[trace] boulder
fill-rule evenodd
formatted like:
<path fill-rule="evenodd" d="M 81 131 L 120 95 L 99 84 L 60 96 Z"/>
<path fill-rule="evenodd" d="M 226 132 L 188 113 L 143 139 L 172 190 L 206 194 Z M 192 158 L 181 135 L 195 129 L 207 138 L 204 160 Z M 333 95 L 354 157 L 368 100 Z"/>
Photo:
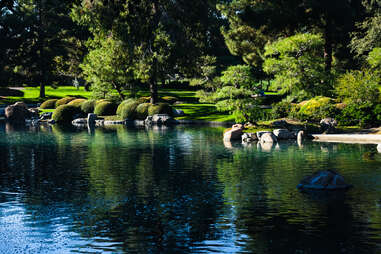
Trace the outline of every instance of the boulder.
<path fill-rule="evenodd" d="M 251 142 L 259 140 L 258 139 L 258 138 L 256 134 L 257 133 L 243 133 L 242 137 L 241 135 L 242 142 L 247 143 Z"/>
<path fill-rule="evenodd" d="M 295 135 L 293 133 L 286 129 L 276 129 L 272 131 L 274 132 L 273 133 L 277 138 L 278 139 L 294 139 L 295 137 Z"/>
<path fill-rule="evenodd" d="M 18 123 L 25 122 L 25 119 L 27 119 L 31 117 L 31 113 L 29 112 L 25 103 L 21 102 L 16 102 L 16 103 L 5 108 L 5 115 L 8 120 L 12 122 L 16 122 Z"/>
<path fill-rule="evenodd" d="M 325 118 L 320 121 L 320 126 L 321 132 L 323 132 L 325 134 L 331 134 L 336 133 L 336 128 L 335 128 L 337 125 L 337 121 L 335 119 L 331 118 Z"/>
<path fill-rule="evenodd" d="M 272 124 L 273 127 L 283 127 L 283 128 L 288 126 L 288 125 L 287 121 L 283 120 L 277 120 L 276 122 L 275 120 Z"/>
<path fill-rule="evenodd" d="M 95 122 L 97 118 L 97 115 L 92 113 L 89 113 L 87 117 L 87 124 L 90 125 L 95 125 Z"/>
<path fill-rule="evenodd" d="M 272 133 L 268 131 L 259 131 L 257 132 L 256 133 L 256 134 L 258 138 L 259 140 L 263 134 L 268 133 Z"/>
<path fill-rule="evenodd" d="M 86 125 L 87 123 L 87 118 L 77 118 L 76 120 L 75 118 L 72 122 L 73 125 Z"/>
<path fill-rule="evenodd" d="M 39 118 L 39 112 L 40 112 L 38 108 L 31 108 L 27 110 L 30 112 L 30 116 L 33 118 Z"/>
<path fill-rule="evenodd" d="M 45 113 L 44 113 L 40 116 L 40 120 L 46 120 L 51 119 L 53 112 L 47 112 Z"/>
<path fill-rule="evenodd" d="M 224 133 L 224 141 L 241 140 L 241 138 L 243 131 L 243 125 L 241 124 L 236 124 L 232 126 L 232 128 Z"/>
<path fill-rule="evenodd" d="M 381 152 L 381 144 L 378 144 L 377 146 L 377 150 L 380 154 Z"/>
<path fill-rule="evenodd" d="M 324 171 L 319 171 L 310 176 L 305 177 L 297 186 L 298 189 L 322 190 L 344 190 L 349 188 L 353 186 L 345 183 L 344 179 L 341 175 L 336 172 L 332 170 L 326 170 Z"/>
<path fill-rule="evenodd" d="M 145 125 L 150 126 L 153 124 L 153 119 L 152 121 L 153 117 L 154 116 L 147 116 L 147 117 L 144 122 Z"/>
<path fill-rule="evenodd" d="M 260 143 L 275 143 L 277 142 L 277 138 L 272 132 L 268 132 L 263 134 L 262 134 L 259 140 L 260 140 Z"/>
<path fill-rule="evenodd" d="M 152 116 L 152 123 L 155 124 L 159 124 L 157 125 L 163 124 L 165 125 L 174 123 L 174 121 L 172 117 L 167 114 L 156 114 Z"/>
<path fill-rule="evenodd" d="M 175 117 L 184 116 L 185 114 L 183 110 L 179 109 L 172 108 L 174 109 L 172 109 L 173 113 L 174 118 Z"/>

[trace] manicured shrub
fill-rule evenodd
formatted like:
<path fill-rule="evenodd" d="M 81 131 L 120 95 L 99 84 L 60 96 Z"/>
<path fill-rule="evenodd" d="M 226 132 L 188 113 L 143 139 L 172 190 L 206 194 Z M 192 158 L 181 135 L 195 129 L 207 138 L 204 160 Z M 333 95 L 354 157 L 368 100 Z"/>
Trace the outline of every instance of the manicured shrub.
<path fill-rule="evenodd" d="M 56 107 L 56 103 L 58 99 L 51 99 L 47 100 L 40 105 L 40 109 L 55 109 Z"/>
<path fill-rule="evenodd" d="M 81 106 L 81 110 L 85 113 L 87 114 L 89 113 L 93 113 L 94 111 L 95 106 L 96 102 L 95 100 L 86 100 L 88 101 L 84 101 Z"/>
<path fill-rule="evenodd" d="M 143 104 L 139 104 L 136 109 L 136 118 L 141 120 L 145 120 L 148 115 L 148 111 L 149 107 L 153 104 L 147 103 L 141 103 Z"/>
<path fill-rule="evenodd" d="M 53 113 L 52 118 L 54 120 L 58 123 L 64 123 L 62 124 L 69 123 L 73 120 L 74 116 L 80 112 L 80 110 L 76 107 L 72 105 L 60 105 L 62 106 L 58 106 Z"/>
<path fill-rule="evenodd" d="M 161 98 L 162 101 L 167 103 L 172 104 L 176 102 L 177 100 L 178 102 L 178 98 L 173 96 L 165 96 Z"/>
<path fill-rule="evenodd" d="M 139 104 L 139 103 L 133 100 L 132 100 L 128 103 L 124 103 L 122 107 L 120 107 L 118 116 L 119 115 L 120 115 L 122 119 L 131 119 L 129 120 L 135 119 L 136 115 L 136 110 Z"/>
<path fill-rule="evenodd" d="M 96 104 L 95 108 L 94 109 L 94 113 L 99 116 L 103 116 L 114 115 L 116 114 L 116 110 L 117 108 L 116 104 L 113 103 L 108 101 L 106 101 Z"/>
<path fill-rule="evenodd" d="M 76 99 L 75 97 L 64 97 L 64 98 L 57 100 L 55 104 L 56 108 L 62 105 L 68 104 L 70 102 Z"/>
<path fill-rule="evenodd" d="M 148 109 L 148 115 L 153 116 L 151 115 L 158 114 L 165 114 L 172 115 L 172 107 L 167 103 L 157 103 L 159 104 L 150 105 Z"/>
<path fill-rule="evenodd" d="M 313 98 L 308 101 L 304 102 L 300 107 L 300 109 L 298 113 L 298 117 L 302 120 L 319 121 L 324 118 L 329 117 L 335 117 L 337 110 L 334 104 L 334 102 L 331 98 L 318 96 Z"/>
<path fill-rule="evenodd" d="M 116 112 L 117 115 L 121 115 L 122 107 L 123 109 L 124 105 L 129 104 L 133 102 L 135 102 L 137 101 L 131 98 L 128 99 L 123 101 L 119 104 L 119 105 Z"/>
<path fill-rule="evenodd" d="M 85 99 L 76 99 L 71 101 L 66 105 L 72 105 L 76 107 L 81 108 L 81 105 L 87 100 Z"/>
<path fill-rule="evenodd" d="M 290 102 L 287 102 L 284 101 L 277 103 L 272 106 L 271 114 L 274 119 L 287 117 L 290 114 L 292 106 Z"/>

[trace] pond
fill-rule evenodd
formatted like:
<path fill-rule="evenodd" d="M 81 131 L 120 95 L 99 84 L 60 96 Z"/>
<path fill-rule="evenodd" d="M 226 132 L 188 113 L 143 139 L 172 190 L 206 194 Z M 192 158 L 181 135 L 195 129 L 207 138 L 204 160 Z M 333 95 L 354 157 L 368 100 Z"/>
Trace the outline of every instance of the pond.
<path fill-rule="evenodd" d="M 20 128 L 2 124 L 0 128 L 0 253 L 220 253 L 303 253 L 381 253 L 381 154 L 373 154 L 376 145 L 343 144 L 306 142 L 299 146 L 296 142 L 282 142 L 275 146 L 263 147 L 254 144 L 250 146 L 222 143 L 222 128 L 178 126 L 173 128 L 136 129 L 119 126 L 89 130 L 62 129 L 57 126 L 42 126 L 34 128 Z M 302 193 L 295 187 L 304 176 L 323 169 L 337 170 L 353 188 L 346 192 L 331 192 L 324 194 Z"/>

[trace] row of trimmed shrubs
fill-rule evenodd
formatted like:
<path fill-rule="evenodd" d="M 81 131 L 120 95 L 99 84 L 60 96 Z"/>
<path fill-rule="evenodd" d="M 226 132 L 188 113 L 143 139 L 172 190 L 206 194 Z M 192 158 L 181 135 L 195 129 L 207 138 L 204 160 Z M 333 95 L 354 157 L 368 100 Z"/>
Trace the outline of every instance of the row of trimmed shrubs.
<path fill-rule="evenodd" d="M 164 103 L 152 104 L 147 102 L 151 98 L 147 97 L 143 97 L 138 99 L 129 99 L 124 101 L 118 105 L 116 103 L 106 100 L 89 100 L 70 97 L 66 97 L 60 100 L 52 99 L 48 100 L 41 104 L 40 108 L 49 108 L 57 105 L 52 117 L 57 122 L 71 122 L 75 114 L 81 114 L 85 116 L 89 113 L 93 113 L 99 116 L 119 115 L 123 119 L 135 119 L 144 120 L 148 115 L 161 114 L 167 114 L 172 115 L 172 108 L 169 103 Z"/>

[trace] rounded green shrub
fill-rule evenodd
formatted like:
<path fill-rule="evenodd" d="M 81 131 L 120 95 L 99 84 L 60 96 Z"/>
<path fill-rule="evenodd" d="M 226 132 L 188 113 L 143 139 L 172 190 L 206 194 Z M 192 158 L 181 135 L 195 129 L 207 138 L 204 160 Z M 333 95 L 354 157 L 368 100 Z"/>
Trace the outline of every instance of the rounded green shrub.
<path fill-rule="evenodd" d="M 120 115 L 122 119 L 135 119 L 136 115 L 136 110 L 139 104 L 138 102 L 134 101 L 130 101 L 129 103 L 125 103 L 120 109 L 119 111 L 119 115 Z"/>
<path fill-rule="evenodd" d="M 139 104 L 136 109 L 136 118 L 140 120 L 145 120 L 148 115 L 148 111 L 149 107 L 153 104 L 147 103 L 141 103 L 143 104 Z"/>
<path fill-rule="evenodd" d="M 40 109 L 55 109 L 56 107 L 56 103 L 58 99 L 51 99 L 47 100 L 40 105 Z"/>
<path fill-rule="evenodd" d="M 113 103 L 108 101 L 104 101 L 97 104 L 96 105 L 94 109 L 94 113 L 99 116 L 104 116 L 115 115 L 116 113 L 117 105 Z"/>
<path fill-rule="evenodd" d="M 87 100 L 85 99 L 76 99 L 71 101 L 66 105 L 72 105 L 76 107 L 81 108 L 81 105 Z"/>
<path fill-rule="evenodd" d="M 88 101 L 84 101 L 81 106 L 81 110 L 85 113 L 87 114 L 89 113 L 93 113 L 94 111 L 95 106 L 96 102 L 95 100 L 86 100 Z"/>
<path fill-rule="evenodd" d="M 136 102 L 134 99 L 130 98 L 129 99 L 122 101 L 119 105 L 116 112 L 117 115 L 121 115 L 121 111 L 124 106 L 124 105 L 129 104 L 133 102 Z"/>
<path fill-rule="evenodd" d="M 319 96 L 311 99 L 307 101 L 300 105 L 300 109 L 298 113 L 298 117 L 302 120 L 320 121 L 322 119 L 328 117 L 335 117 L 337 110 L 334 103 L 334 100 L 328 97 L 323 97 Z"/>
<path fill-rule="evenodd" d="M 80 112 L 78 108 L 72 105 L 60 105 L 62 106 L 58 106 L 53 113 L 52 118 L 57 123 L 69 123 L 73 120 L 74 116 Z"/>
<path fill-rule="evenodd" d="M 75 97 L 64 97 L 64 98 L 57 100 L 55 104 L 56 108 L 62 105 L 68 104 L 70 102 L 76 99 Z"/>
<path fill-rule="evenodd" d="M 159 104 L 150 105 L 148 109 L 148 115 L 153 116 L 151 115 L 160 114 L 165 114 L 172 115 L 172 107 L 167 103 L 157 103 Z"/>

